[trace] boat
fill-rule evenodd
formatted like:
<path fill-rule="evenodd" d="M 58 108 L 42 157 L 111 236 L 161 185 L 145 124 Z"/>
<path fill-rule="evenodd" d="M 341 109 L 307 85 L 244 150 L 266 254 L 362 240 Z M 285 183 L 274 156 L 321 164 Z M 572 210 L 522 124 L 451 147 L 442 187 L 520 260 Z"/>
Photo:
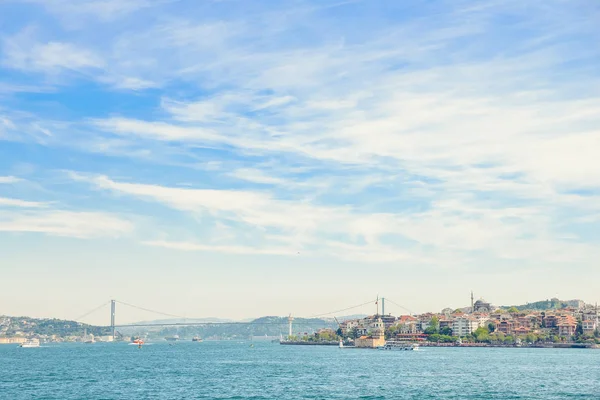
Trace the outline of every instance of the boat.
<path fill-rule="evenodd" d="M 385 345 L 377 347 L 378 350 L 384 350 L 407 351 L 419 350 L 419 346 L 417 343 L 413 343 L 400 341 L 386 341 Z"/>
<path fill-rule="evenodd" d="M 20 347 L 25 348 L 35 348 L 40 347 L 40 341 L 37 339 L 28 339 L 28 340 L 20 344 Z"/>
<path fill-rule="evenodd" d="M 140 338 L 135 338 L 137 339 L 132 340 L 132 344 L 142 345 L 144 344 L 144 340 Z"/>
<path fill-rule="evenodd" d="M 202 338 L 198 337 L 199 336 L 194 336 L 192 339 L 193 342 L 201 342 L 203 341 Z"/>
<path fill-rule="evenodd" d="M 170 341 L 178 341 L 179 339 L 179 335 L 176 334 L 176 335 L 165 337 L 165 340 Z"/>
<path fill-rule="evenodd" d="M 339 348 L 343 348 L 344 347 L 343 340 L 340 340 L 339 343 Z"/>

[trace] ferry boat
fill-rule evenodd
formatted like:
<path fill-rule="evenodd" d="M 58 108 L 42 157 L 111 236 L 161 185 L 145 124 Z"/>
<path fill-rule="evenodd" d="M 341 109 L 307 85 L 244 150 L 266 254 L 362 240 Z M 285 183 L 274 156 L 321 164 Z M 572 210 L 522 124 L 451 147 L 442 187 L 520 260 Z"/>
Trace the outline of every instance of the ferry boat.
<path fill-rule="evenodd" d="M 177 334 L 172 336 L 166 337 L 165 336 L 165 340 L 170 341 L 178 341 L 180 337 Z"/>
<path fill-rule="evenodd" d="M 378 350 L 384 350 L 407 351 L 419 350 L 419 345 L 416 343 L 405 342 L 399 341 L 386 341 L 385 345 L 377 347 Z"/>
<path fill-rule="evenodd" d="M 201 342 L 203 341 L 202 338 L 201 338 L 197 336 L 196 336 L 192 338 L 192 341 L 195 342 Z"/>
<path fill-rule="evenodd" d="M 28 340 L 20 344 L 20 347 L 25 348 L 35 348 L 40 347 L 40 341 L 37 339 L 28 339 Z"/>

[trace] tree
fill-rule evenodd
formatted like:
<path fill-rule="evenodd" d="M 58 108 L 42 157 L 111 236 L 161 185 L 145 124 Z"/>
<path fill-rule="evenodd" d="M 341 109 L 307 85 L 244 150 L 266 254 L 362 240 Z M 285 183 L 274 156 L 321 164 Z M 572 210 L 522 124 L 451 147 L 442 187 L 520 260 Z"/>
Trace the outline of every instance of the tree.
<path fill-rule="evenodd" d="M 431 320 L 429 326 L 431 328 L 433 328 L 436 333 L 439 332 L 439 319 L 438 317 L 434 315 Z"/>
<path fill-rule="evenodd" d="M 532 343 L 536 342 L 537 338 L 537 336 L 532 333 L 528 333 L 525 337 L 526 342 L 528 343 Z"/>
<path fill-rule="evenodd" d="M 514 306 L 510 307 L 507 311 L 507 312 L 512 314 L 513 313 L 518 313 L 520 312 L 519 309 L 518 309 Z"/>
<path fill-rule="evenodd" d="M 488 332 L 484 331 L 477 334 L 476 339 L 477 342 L 489 342 L 490 340 L 490 336 Z"/>
<path fill-rule="evenodd" d="M 504 342 L 508 344 L 511 344 L 515 342 L 515 341 L 514 337 L 510 335 L 506 335 L 504 339 Z"/>
<path fill-rule="evenodd" d="M 450 327 L 446 326 L 446 327 L 440 329 L 439 333 L 442 335 L 446 335 L 448 336 L 452 335 L 452 329 Z"/>
<path fill-rule="evenodd" d="M 575 332 L 577 336 L 583 335 L 583 329 L 582 322 L 583 321 L 579 320 L 577 322 L 576 332 Z"/>
<path fill-rule="evenodd" d="M 502 332 L 498 332 L 500 331 L 496 332 L 495 331 L 495 336 L 497 341 L 500 342 L 504 342 L 505 338 L 505 334 Z"/>
<path fill-rule="evenodd" d="M 488 326 L 488 331 L 490 332 L 494 332 L 496 328 L 495 324 L 491 322 L 489 324 L 488 322 L 487 328 Z"/>

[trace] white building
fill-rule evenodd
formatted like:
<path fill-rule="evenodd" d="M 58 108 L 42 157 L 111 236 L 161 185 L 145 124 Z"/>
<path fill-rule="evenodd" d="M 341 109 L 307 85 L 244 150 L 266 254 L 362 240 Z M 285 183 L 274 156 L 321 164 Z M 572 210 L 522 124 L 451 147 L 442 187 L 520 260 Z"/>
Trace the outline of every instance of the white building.
<path fill-rule="evenodd" d="M 472 333 L 480 326 L 478 319 L 466 316 L 461 316 L 454 319 L 452 326 L 452 334 L 455 336 L 462 337 Z"/>
<path fill-rule="evenodd" d="M 599 325 L 599 318 L 597 310 L 593 310 L 595 311 L 583 313 L 582 318 L 582 330 L 584 334 L 593 334 L 598 329 Z"/>

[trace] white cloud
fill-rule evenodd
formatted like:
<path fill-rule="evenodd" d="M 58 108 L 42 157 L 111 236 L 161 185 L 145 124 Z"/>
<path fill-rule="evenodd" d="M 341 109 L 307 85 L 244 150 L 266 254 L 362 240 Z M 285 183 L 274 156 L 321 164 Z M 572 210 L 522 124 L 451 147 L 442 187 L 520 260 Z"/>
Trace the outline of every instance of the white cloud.
<path fill-rule="evenodd" d="M 577 257 L 568 255 L 568 249 L 574 247 L 559 236 L 549 231 L 551 225 L 545 209 L 534 206 L 524 207 L 487 204 L 467 198 L 461 200 L 457 198 L 437 201 L 426 211 L 406 210 L 394 213 L 362 212 L 352 207 L 340 207 L 317 205 L 300 200 L 280 200 L 267 193 L 244 190 L 215 190 L 179 188 L 145 184 L 117 182 L 105 176 L 90 177 L 72 173 L 74 180 L 89 182 L 99 188 L 160 203 L 177 210 L 210 217 L 215 221 L 236 224 L 235 234 L 219 241 L 199 244 L 192 240 L 171 240 L 147 241 L 154 244 L 175 249 L 190 250 L 225 251 L 271 254 L 287 253 L 290 249 L 307 250 L 314 254 L 329 255 L 344 259 L 359 258 L 383 261 L 410 260 L 415 263 L 440 261 L 443 254 L 453 254 L 454 260 L 442 261 L 448 263 L 471 257 L 472 252 L 484 253 L 499 259 L 527 259 L 531 257 L 550 262 L 583 260 L 596 252 L 592 247 L 580 246 Z M 259 242 L 252 245 L 240 245 L 248 231 Z M 428 248 L 436 249 L 432 254 Z"/>
<path fill-rule="evenodd" d="M 126 1 L 114 0 L 89 0 L 78 2 L 74 2 L 67 0 L 23 0 L 27 2 L 40 4 L 63 19 L 68 26 L 77 25 L 82 22 L 77 20 L 83 16 L 97 18 L 101 20 L 110 20 L 121 17 L 144 8 L 150 7 L 166 3 L 174 0 L 130 0 Z"/>
<path fill-rule="evenodd" d="M 261 184 L 271 184 L 276 185 L 291 184 L 290 181 L 283 178 L 266 175 L 261 169 L 245 168 L 237 169 L 227 174 L 238 179 Z"/>
<path fill-rule="evenodd" d="M 104 61 L 96 54 L 92 51 L 78 46 L 76 44 L 58 41 L 52 41 L 42 42 L 35 38 L 33 29 L 27 29 L 17 35 L 9 38 L 4 38 L 4 49 L 2 63 L 9 68 L 35 72 L 54 73 L 60 72 L 66 70 L 83 72 L 101 68 L 104 66 Z"/>
<path fill-rule="evenodd" d="M 271 255 L 278 255 L 289 256 L 297 254 L 293 248 L 265 248 L 265 249 L 247 246 L 229 246 L 207 245 L 198 243 L 186 242 L 149 241 L 146 241 L 141 244 L 152 246 L 162 247 L 176 250 L 193 251 L 198 251 L 215 252 L 231 254 L 248 254 Z"/>
<path fill-rule="evenodd" d="M 19 232 L 42 233 L 50 235 L 83 238 L 108 237 L 118 237 L 129 234 L 133 229 L 133 224 L 128 221 L 106 213 L 100 212 L 81 212 L 57 210 L 46 210 L 42 211 L 32 211 L 13 213 L 0 212 L 0 231 L 5 232 Z"/>
<path fill-rule="evenodd" d="M 5 184 L 16 183 L 21 181 L 23 180 L 19 178 L 14 176 L 0 176 L 0 184 Z"/>
<path fill-rule="evenodd" d="M 48 206 L 47 203 L 27 201 L 18 199 L 6 198 L 0 197 L 0 207 L 5 206 L 19 207 L 28 208 L 43 208 Z M 0 183 L 2 183 L 1 180 L 0 178 Z"/>

